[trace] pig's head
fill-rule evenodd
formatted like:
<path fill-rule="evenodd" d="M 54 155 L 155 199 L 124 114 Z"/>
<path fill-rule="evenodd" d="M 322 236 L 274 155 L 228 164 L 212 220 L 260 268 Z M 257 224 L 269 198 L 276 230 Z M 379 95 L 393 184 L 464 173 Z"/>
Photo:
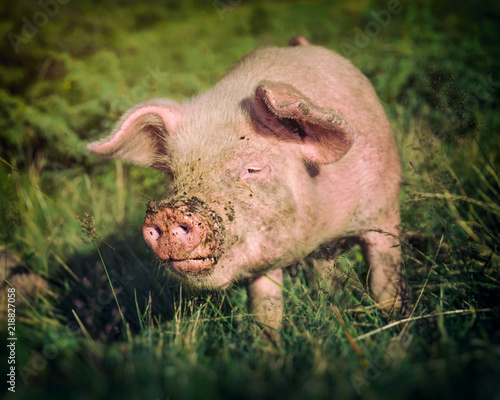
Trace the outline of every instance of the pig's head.
<path fill-rule="evenodd" d="M 148 203 L 143 229 L 144 239 L 170 272 L 192 286 L 200 288 L 225 288 L 234 281 L 293 263 L 315 249 L 320 243 L 318 232 L 325 222 L 314 202 L 318 178 L 324 165 L 337 162 L 348 152 L 354 141 L 354 135 L 347 122 L 336 112 L 319 108 L 294 88 L 283 83 L 261 82 L 250 96 L 242 96 L 238 99 L 220 96 L 214 91 L 183 105 L 167 100 L 153 100 L 139 105 L 126 113 L 110 136 L 87 147 L 90 152 L 100 157 L 125 159 L 139 165 L 162 169 L 172 178 L 162 201 Z"/>

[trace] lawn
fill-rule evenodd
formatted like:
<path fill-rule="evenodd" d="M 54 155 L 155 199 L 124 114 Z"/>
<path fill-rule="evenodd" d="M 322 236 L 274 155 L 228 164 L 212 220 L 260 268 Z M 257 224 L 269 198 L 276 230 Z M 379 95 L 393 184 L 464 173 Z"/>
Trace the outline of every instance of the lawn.
<path fill-rule="evenodd" d="M 51 0 L 0 5 L 0 276 L 2 280 L 0 315 L 0 366 L 6 375 L 15 366 L 15 394 L 10 391 L 9 375 L 1 393 L 7 399 L 333 399 L 433 399 L 500 399 L 500 123 L 498 107 L 500 88 L 500 6 L 483 1 L 473 5 L 463 1 L 281 1 L 134 1 L 74 2 Z M 410 292 L 410 316 L 402 321 L 385 320 L 367 295 L 366 269 L 358 247 L 336 260 L 343 277 L 341 290 L 334 291 L 302 267 L 292 266 L 285 273 L 285 314 L 281 343 L 265 341 L 246 308 L 246 291 L 239 285 L 225 292 L 193 292 L 166 277 L 142 238 L 142 222 L 148 201 L 160 198 L 168 182 L 161 173 L 92 157 L 85 151 L 85 144 L 107 134 L 124 111 L 147 98 L 166 97 L 179 101 L 209 89 L 236 60 L 259 46 L 283 45 L 298 34 L 344 55 L 369 77 L 385 108 L 395 133 L 403 169 L 401 208 L 403 225 L 402 248 Z M 15 318 L 7 305 L 16 297 Z"/>

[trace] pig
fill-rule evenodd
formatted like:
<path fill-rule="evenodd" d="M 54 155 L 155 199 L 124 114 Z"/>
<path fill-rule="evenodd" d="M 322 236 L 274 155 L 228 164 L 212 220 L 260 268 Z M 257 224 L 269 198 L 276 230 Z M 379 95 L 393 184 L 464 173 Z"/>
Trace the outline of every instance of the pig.
<path fill-rule="evenodd" d="M 283 310 L 283 269 L 315 253 L 314 265 L 323 272 L 332 268 L 333 256 L 314 250 L 342 240 L 359 243 L 369 267 L 370 293 L 377 305 L 388 315 L 397 314 L 406 309 L 406 286 L 400 246 L 400 218 L 398 200 L 400 189 L 401 167 L 391 126 L 370 82 L 352 63 L 331 50 L 309 44 L 305 38 L 298 38 L 288 47 L 269 47 L 257 49 L 234 64 L 213 88 L 180 104 L 169 99 L 153 99 L 137 105 L 125 113 L 109 137 L 86 146 L 91 154 L 101 157 L 118 159 L 164 171 L 169 182 L 163 199 L 148 203 L 143 226 L 144 239 L 169 274 L 192 288 L 223 291 L 238 281 L 246 284 L 249 310 L 260 324 L 272 333 L 281 330 Z"/>

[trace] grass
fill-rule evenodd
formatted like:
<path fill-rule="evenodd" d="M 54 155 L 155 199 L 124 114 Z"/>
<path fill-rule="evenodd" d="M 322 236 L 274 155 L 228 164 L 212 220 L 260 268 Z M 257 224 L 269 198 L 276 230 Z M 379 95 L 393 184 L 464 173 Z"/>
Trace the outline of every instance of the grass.
<path fill-rule="evenodd" d="M 404 233 L 402 247 L 410 289 L 411 317 L 399 322 L 386 321 L 366 296 L 366 270 L 358 248 L 337 259 L 344 278 L 342 291 L 332 292 L 322 281 L 316 282 L 305 269 L 291 268 L 285 276 L 285 316 L 281 343 L 274 345 L 263 339 L 246 308 L 246 294 L 241 286 L 222 293 L 194 293 L 166 279 L 140 236 L 145 203 L 161 196 L 166 182 L 160 174 L 120 164 L 97 161 L 84 154 L 83 142 L 104 134 L 125 109 L 145 97 L 167 96 L 178 100 L 209 88 L 236 59 L 259 45 L 282 44 L 298 33 L 339 52 L 342 42 L 353 44 L 355 27 L 363 27 L 372 20 L 370 10 L 383 11 L 386 3 L 363 1 L 331 5 L 326 2 L 274 2 L 215 9 L 213 4 L 163 7 L 152 3 L 111 8 L 92 4 L 66 7 L 18 54 L 4 62 L 0 98 L 3 105 L 0 162 L 2 245 L 18 258 L 14 272 L 0 271 L 24 298 L 16 309 L 16 394 L 5 391 L 7 398 L 70 399 L 131 398 L 157 399 L 344 398 L 498 398 L 500 394 L 500 302 L 499 201 L 498 68 L 495 64 L 498 9 L 483 15 L 481 3 L 474 10 L 455 3 L 433 6 L 427 2 L 407 6 L 363 49 L 350 57 L 374 83 L 393 125 L 404 169 L 401 208 Z M 10 19 L 0 25 L 18 32 L 21 15 L 31 15 L 37 10 L 13 8 Z M 30 287 L 36 276 L 44 279 L 37 291 Z M 144 70 L 157 84 L 148 86 Z M 443 80 L 446 85 L 434 85 L 432 79 Z M 0 331 L 6 332 L 6 321 L 2 321 Z M 0 48 L 3 60 L 9 49 Z M 32 71 L 29 61 L 41 67 Z M 7 353 L 0 362 L 7 367 Z"/>

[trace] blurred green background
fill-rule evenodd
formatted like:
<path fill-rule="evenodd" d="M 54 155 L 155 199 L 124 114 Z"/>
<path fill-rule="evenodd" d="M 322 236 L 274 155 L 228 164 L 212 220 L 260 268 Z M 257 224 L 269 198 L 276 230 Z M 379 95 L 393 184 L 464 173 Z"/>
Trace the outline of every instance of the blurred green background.
<path fill-rule="evenodd" d="M 5 398 L 102 398 L 193 399 L 308 398 L 500 398 L 500 324 L 499 180 L 500 4 L 496 2 L 390 0 L 328 1 L 173 0 L 113 1 L 26 0 L 0 4 L 0 194 L 1 277 L 7 279 L 24 297 L 17 309 L 17 392 Z M 283 342 L 275 347 L 262 340 L 245 307 L 245 291 L 237 288 L 226 293 L 189 293 L 164 277 L 142 240 L 141 229 L 146 202 L 161 195 L 167 182 L 160 173 L 93 158 L 85 152 L 85 143 L 107 135 L 124 111 L 147 98 L 166 97 L 180 101 L 210 88 L 236 60 L 259 46 L 284 45 L 298 34 L 344 55 L 366 74 L 377 91 L 394 128 L 404 172 L 401 200 L 404 234 L 402 247 L 411 290 L 412 321 L 375 333 L 388 324 L 366 297 L 366 270 L 358 249 L 338 261 L 345 274 L 345 293 L 335 293 L 312 284 L 307 273 L 298 271 L 288 274 Z M 7 371 L 5 341 L 0 352 L 0 369 Z M 7 333 L 5 313 L 0 313 L 0 332 Z M 350 338 L 374 333 L 354 345 Z M 331 307 L 339 306 L 343 325 Z M 2 293 L 2 312 L 7 307 Z"/>
<path fill-rule="evenodd" d="M 3 38 L 0 49 L 1 127 L 2 155 L 22 167 L 45 160 L 47 169 L 64 168 L 91 164 L 80 142 L 105 134 L 121 113 L 139 101 L 156 96 L 168 96 L 178 100 L 210 88 L 230 65 L 246 53 L 261 45 L 285 45 L 293 36 L 304 35 L 313 43 L 331 48 L 350 58 L 372 81 L 383 101 L 390 107 L 401 103 L 415 116 L 432 116 L 433 122 L 445 136 L 472 135 L 484 122 L 490 129 L 491 121 L 477 121 L 476 112 L 494 107 L 498 86 L 498 40 L 499 36 L 498 3 L 482 1 L 472 6 L 469 2 L 443 1 L 437 3 L 422 1 L 397 1 L 389 13 L 387 1 L 287 2 L 217 1 L 152 1 L 134 2 L 92 1 L 59 3 L 55 0 L 36 2 L 22 1 L 2 6 L 0 29 Z M 458 115 L 464 124 L 457 129 L 452 120 Z M 441 86 L 431 87 L 436 75 L 441 75 Z M 445 106 L 454 107 L 456 113 L 443 113 Z M 444 79 L 452 86 L 446 89 Z"/>

